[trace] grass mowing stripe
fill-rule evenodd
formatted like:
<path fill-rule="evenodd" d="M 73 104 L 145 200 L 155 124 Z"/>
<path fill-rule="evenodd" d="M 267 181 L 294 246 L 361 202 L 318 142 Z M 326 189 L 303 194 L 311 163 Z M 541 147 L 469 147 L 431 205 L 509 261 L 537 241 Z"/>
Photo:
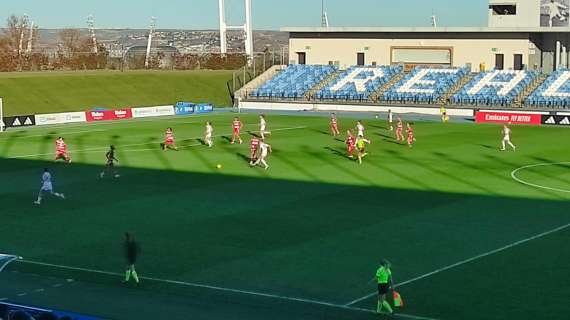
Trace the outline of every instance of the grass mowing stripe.
<path fill-rule="evenodd" d="M 375 313 L 374 310 L 367 309 L 332 303 L 318 300 L 293 297 L 247 290 L 236 289 L 197 283 L 149 277 L 138 277 L 142 280 L 192 287 L 232 293 L 242 294 L 280 300 L 282 300 L 312 304 L 348 310 L 370 313 Z M 61 265 L 23 259 L 21 260 L 17 260 L 17 262 L 30 264 L 54 268 L 107 275 L 110 276 L 122 277 L 125 275 L 119 273 L 101 270 Z M 421 320 L 437 320 L 437 319 L 407 314 L 399 313 L 395 315 L 397 317 Z"/>
<path fill-rule="evenodd" d="M 102 147 L 83 149 L 70 152 L 70 154 L 81 154 L 97 152 L 108 149 L 108 146 Z M 41 156 L 52 155 L 55 153 L 51 152 L 48 153 L 24 155 L 9 157 L 6 159 L 14 159 L 31 158 Z M 125 147 L 140 146 L 152 144 L 160 143 L 160 141 L 153 142 L 149 142 L 133 144 L 119 145 L 116 147 Z M 274 129 L 271 131 L 283 131 L 303 129 L 307 128 L 307 126 L 299 126 L 295 127 L 280 128 Z M 121 150 L 121 152 L 137 152 L 155 150 L 155 148 L 150 149 L 125 150 Z M 201 136 L 197 136 L 199 137 L 195 137 L 180 139 L 180 141 L 194 140 L 204 138 Z M 233 133 L 228 133 L 226 134 L 221 134 L 215 135 L 212 137 L 221 137 L 230 135 Z M 197 146 L 202 145 L 201 143 L 182 147 L 179 148 L 185 148 Z M 253 131 L 250 130 L 246 132 L 256 133 L 260 131 Z"/>
<path fill-rule="evenodd" d="M 0 141 L 14 139 L 23 139 L 35 137 L 43 137 L 47 135 L 54 134 L 55 136 L 55 133 L 44 133 L 46 134 L 29 135 L 25 136 L 7 137 L 0 137 Z M 96 129 L 94 130 L 89 130 L 81 131 L 69 132 L 57 133 L 57 135 L 66 135 L 64 136 L 84 133 L 97 132 L 101 132 L 108 131 L 105 129 Z"/>
<path fill-rule="evenodd" d="M 451 269 L 468 263 L 500 252 L 545 236 L 552 234 L 570 227 L 570 223 L 563 225 L 555 228 L 530 237 L 520 240 L 496 249 L 487 252 L 452 264 L 435 270 L 427 273 L 394 285 L 394 287 L 400 287 L 417 281 L 428 277 Z M 378 293 L 373 292 L 369 294 L 351 301 L 345 304 L 345 306 L 350 306 L 357 303 L 372 297 Z"/>

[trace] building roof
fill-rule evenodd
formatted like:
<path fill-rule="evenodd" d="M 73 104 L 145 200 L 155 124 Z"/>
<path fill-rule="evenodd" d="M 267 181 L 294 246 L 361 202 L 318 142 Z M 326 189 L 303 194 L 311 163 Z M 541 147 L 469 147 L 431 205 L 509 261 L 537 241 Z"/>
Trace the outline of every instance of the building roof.
<path fill-rule="evenodd" d="M 283 32 L 298 33 L 551 33 L 570 32 L 570 27 L 521 27 L 495 28 L 485 27 L 433 27 L 284 27 L 279 30 Z"/>

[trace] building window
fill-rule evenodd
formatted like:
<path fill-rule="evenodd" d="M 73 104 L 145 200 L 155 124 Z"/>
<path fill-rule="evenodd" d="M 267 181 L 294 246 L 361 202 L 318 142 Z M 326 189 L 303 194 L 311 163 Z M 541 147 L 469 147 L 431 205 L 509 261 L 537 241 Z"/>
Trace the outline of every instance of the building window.
<path fill-rule="evenodd" d="M 516 15 L 516 9 L 517 9 L 515 4 L 502 4 L 500 5 L 490 5 L 489 7 L 491 11 L 492 9 L 493 15 Z"/>

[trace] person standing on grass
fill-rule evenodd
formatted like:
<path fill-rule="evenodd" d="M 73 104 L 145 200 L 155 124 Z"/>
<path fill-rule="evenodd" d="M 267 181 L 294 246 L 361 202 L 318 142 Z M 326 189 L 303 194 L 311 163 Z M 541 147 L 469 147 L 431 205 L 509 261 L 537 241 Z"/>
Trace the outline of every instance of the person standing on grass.
<path fill-rule="evenodd" d="M 119 178 L 120 176 L 117 172 L 115 168 L 115 163 L 113 162 L 118 162 L 118 160 L 115 156 L 115 149 L 114 145 L 111 145 L 105 156 L 106 156 L 106 164 L 104 169 L 100 174 L 100 178 L 104 178 L 104 177 L 107 172 L 111 172 L 113 174 L 114 178 Z"/>
<path fill-rule="evenodd" d="M 387 312 L 392 315 L 395 313 L 386 299 L 388 291 L 393 289 L 393 282 L 392 277 L 391 266 L 390 262 L 385 259 L 381 261 L 380 266 L 377 270 L 376 274 L 372 281 L 376 280 L 378 284 L 378 293 L 377 314 L 382 313 L 382 309 L 386 309 Z"/>
<path fill-rule="evenodd" d="M 395 135 L 396 135 L 396 139 L 398 142 L 402 141 L 402 142 L 404 141 L 403 130 L 403 122 L 400 116 L 397 119 L 397 125 Z"/>
<path fill-rule="evenodd" d="M 211 123 L 212 122 L 206 122 L 206 125 L 204 135 L 204 141 L 209 148 L 213 147 L 213 127 Z"/>
<path fill-rule="evenodd" d="M 48 193 L 59 198 L 64 199 L 65 199 L 65 197 L 63 193 L 58 193 L 53 191 L 52 181 L 52 177 L 48 169 L 46 167 L 42 176 L 41 183 L 42 181 L 42 186 L 38 194 L 37 200 L 33 203 L 40 206 L 43 196 L 44 193 Z"/>
<path fill-rule="evenodd" d="M 335 113 L 333 112 L 330 117 L 330 129 L 333 136 L 334 137 L 335 137 L 341 134 L 338 128 L 338 121 Z"/>
<path fill-rule="evenodd" d="M 389 131 L 393 131 L 393 114 L 390 108 L 388 111 L 387 121 L 388 123 L 388 127 Z"/>
<path fill-rule="evenodd" d="M 358 135 L 356 139 L 357 155 L 357 157 L 359 164 L 362 164 L 362 160 L 367 154 L 365 150 L 365 148 L 366 144 L 370 144 L 372 142 L 371 141 L 367 139 L 362 135 Z"/>
<path fill-rule="evenodd" d="M 174 136 L 173 129 L 169 127 L 170 128 L 167 128 L 165 135 L 165 140 L 162 144 L 162 148 L 164 152 L 165 151 L 169 148 L 178 151 L 178 149 L 176 145 Z"/>
<path fill-rule="evenodd" d="M 127 232 L 125 233 L 124 250 L 125 257 L 127 264 L 127 266 L 123 283 L 128 283 L 131 276 L 132 276 L 136 284 L 138 285 L 140 281 L 138 275 L 136 271 L 135 266 L 138 256 L 140 252 L 140 248 L 139 244 L 135 241 L 134 236 Z"/>
<path fill-rule="evenodd" d="M 413 144 L 416 140 L 414 136 L 414 131 L 411 123 L 407 123 L 407 143 L 410 148 L 411 148 Z"/>
<path fill-rule="evenodd" d="M 501 151 L 505 151 L 506 149 L 506 144 L 507 144 L 514 150 L 512 151 L 516 151 L 516 147 L 510 140 L 511 129 L 505 124 L 503 127 L 503 134 L 502 147 Z"/>

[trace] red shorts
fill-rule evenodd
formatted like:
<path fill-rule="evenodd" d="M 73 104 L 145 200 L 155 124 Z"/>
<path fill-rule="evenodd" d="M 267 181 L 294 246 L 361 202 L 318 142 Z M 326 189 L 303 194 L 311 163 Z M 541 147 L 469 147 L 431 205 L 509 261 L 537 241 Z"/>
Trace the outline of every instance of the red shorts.
<path fill-rule="evenodd" d="M 63 151 L 64 152 L 57 151 L 56 154 L 56 159 L 61 158 L 67 158 L 67 152 Z"/>
<path fill-rule="evenodd" d="M 338 130 L 338 124 L 331 124 L 331 129 L 336 130 Z"/>
<path fill-rule="evenodd" d="M 354 152 L 355 148 L 356 147 L 352 145 L 348 145 L 347 148 L 348 153 L 350 153 L 350 154 Z"/>
<path fill-rule="evenodd" d="M 174 144 L 174 140 L 166 140 L 165 143 L 165 145 L 173 145 Z"/>
<path fill-rule="evenodd" d="M 412 136 L 408 136 L 407 140 L 408 144 L 412 144 L 414 140 L 414 137 Z"/>
<path fill-rule="evenodd" d="M 257 149 L 250 149 L 250 155 L 252 158 L 256 155 L 257 151 Z"/>

